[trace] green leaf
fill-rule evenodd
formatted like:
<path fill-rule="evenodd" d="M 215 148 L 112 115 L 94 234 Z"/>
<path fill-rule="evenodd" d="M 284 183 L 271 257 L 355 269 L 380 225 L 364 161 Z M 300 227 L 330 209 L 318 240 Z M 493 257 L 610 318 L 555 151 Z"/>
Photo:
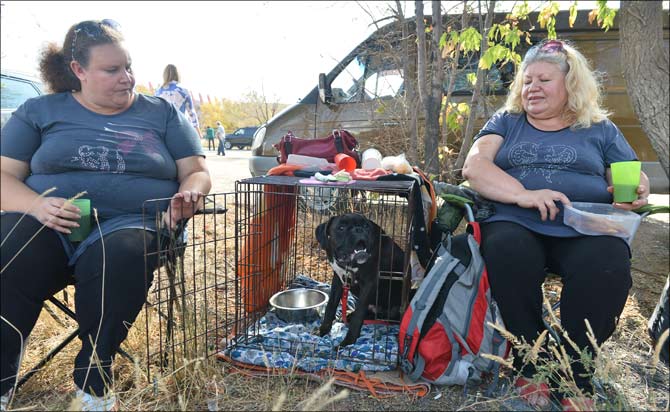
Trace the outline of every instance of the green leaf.
<path fill-rule="evenodd" d="M 521 36 L 521 32 L 518 28 L 514 27 L 513 29 L 508 30 L 504 38 L 504 42 L 509 45 L 511 45 L 511 48 L 513 51 L 520 42 Z"/>
<path fill-rule="evenodd" d="M 479 67 L 483 69 L 488 70 L 492 65 L 494 61 L 492 48 L 489 48 L 481 57 L 479 61 Z"/>
<path fill-rule="evenodd" d="M 577 9 L 577 1 L 576 1 L 570 6 L 569 11 L 569 27 L 573 27 L 576 20 L 578 10 Z"/>
<path fill-rule="evenodd" d="M 516 19 L 521 20 L 525 20 L 530 12 L 530 7 L 528 3 L 528 1 L 524 0 L 523 3 L 519 4 L 517 2 L 513 8 L 511 16 Z"/>
<path fill-rule="evenodd" d="M 461 50 L 468 52 L 475 51 L 479 51 L 480 49 L 482 37 L 478 30 L 473 27 L 469 27 L 461 33 L 460 37 L 461 41 Z"/>
<path fill-rule="evenodd" d="M 440 49 L 444 49 L 445 45 L 446 47 L 447 39 L 447 33 L 442 33 L 441 37 L 440 38 L 439 43 L 438 45 Z"/>

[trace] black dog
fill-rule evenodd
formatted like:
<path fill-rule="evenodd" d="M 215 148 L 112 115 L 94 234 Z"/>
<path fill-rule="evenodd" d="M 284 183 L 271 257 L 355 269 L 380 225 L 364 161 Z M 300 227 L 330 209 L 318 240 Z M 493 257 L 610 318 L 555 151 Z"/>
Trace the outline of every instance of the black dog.
<path fill-rule="evenodd" d="M 404 264 L 404 252 L 390 237 L 385 235 L 381 228 L 375 223 L 359 214 L 351 213 L 333 217 L 326 223 L 320 224 L 316 229 L 316 237 L 322 248 L 326 251 L 328 260 L 334 271 L 328 302 L 320 329 L 320 335 L 323 336 L 329 333 L 343 292 L 343 281 L 350 283 L 350 291 L 359 298 L 353 316 L 349 317 L 349 327 L 347 335 L 339 345 L 341 347 L 354 343 L 360 335 L 361 328 L 369 310 L 377 314 L 378 318 L 399 320 L 402 291 L 402 276 Z M 380 270 L 388 275 L 392 271 L 398 279 L 394 280 L 385 279 L 379 280 Z"/>

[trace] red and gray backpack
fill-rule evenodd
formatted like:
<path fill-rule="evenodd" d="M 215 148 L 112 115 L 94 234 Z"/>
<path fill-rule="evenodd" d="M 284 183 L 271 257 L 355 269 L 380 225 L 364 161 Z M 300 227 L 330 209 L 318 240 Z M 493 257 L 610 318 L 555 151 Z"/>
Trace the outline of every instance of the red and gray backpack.
<path fill-rule="evenodd" d="M 489 324 L 504 326 L 498 307 L 492 297 L 485 265 L 479 250 L 481 238 L 479 224 L 475 221 L 469 205 L 465 204 L 468 220 L 468 233 L 455 236 L 450 235 L 440 245 L 432 265 L 404 315 L 400 326 L 399 341 L 402 371 L 413 381 L 421 379 L 439 385 L 460 385 L 479 383 L 485 373 L 497 374 L 499 363 L 481 356 L 488 353 L 505 359 L 509 351 L 509 345 L 499 332 Z"/>

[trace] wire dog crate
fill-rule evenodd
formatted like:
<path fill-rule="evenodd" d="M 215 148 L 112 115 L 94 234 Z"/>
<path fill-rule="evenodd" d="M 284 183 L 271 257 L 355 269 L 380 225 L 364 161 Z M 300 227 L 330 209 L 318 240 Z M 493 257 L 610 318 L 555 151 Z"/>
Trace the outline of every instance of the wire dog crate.
<path fill-rule="evenodd" d="M 338 332 L 343 336 L 342 324 L 336 319 L 330 336 L 324 338 L 318 337 L 318 324 L 291 325 L 280 322 L 270 309 L 269 300 L 274 293 L 288 288 L 305 287 L 328 291 L 334 272 L 314 235 L 316 228 L 334 216 L 346 213 L 358 213 L 373 221 L 383 230 L 382 236 L 387 236 L 395 242 L 404 253 L 403 270 L 397 273 L 380 272 L 380 288 L 385 282 L 402 282 L 401 312 L 407 306 L 410 286 L 410 231 L 413 224 L 414 195 L 415 186 L 413 181 L 358 181 L 344 185 L 313 184 L 301 178 L 281 176 L 262 176 L 236 182 L 235 205 L 235 226 L 236 264 L 234 317 L 227 317 L 222 329 L 233 331 L 220 354 L 221 358 L 255 364 L 259 366 L 296 367 L 311 371 L 324 367 L 353 370 L 395 370 L 398 361 L 397 337 L 399 319 L 385 319 L 376 314 L 365 327 L 357 343 L 335 351 Z M 381 303 L 376 295 L 375 302 L 382 305 L 387 303 Z M 379 312 L 388 314 L 390 309 Z M 380 259 L 392 259 L 389 255 Z"/>
<path fill-rule="evenodd" d="M 410 229 L 413 225 L 414 181 L 357 181 L 346 186 L 306 185 L 299 178 L 265 176 L 237 181 L 235 193 L 207 195 L 205 208 L 171 233 L 159 232 L 159 241 L 154 250 L 146 246 L 145 259 L 159 259 L 161 264 L 154 273 L 145 308 L 130 330 L 129 337 L 134 334 L 146 344 L 143 353 L 131 352 L 138 363 L 145 366 L 150 381 L 159 375 L 179 370 L 190 362 L 217 354 L 219 358 L 265 366 L 294 367 L 297 361 L 306 371 L 328 366 L 343 369 L 391 370 L 398 366 L 397 336 L 400 319 L 385 319 L 378 315 L 365 326 L 358 343 L 335 351 L 335 340 L 324 342 L 313 325 L 285 325 L 282 333 L 268 328 L 275 319 L 268 300 L 276 292 L 294 287 L 304 287 L 328 290 L 334 273 L 315 237 L 316 226 L 339 214 L 356 212 L 375 222 L 404 252 L 403 270 L 396 273 L 380 271 L 380 282 L 402 282 L 402 310 L 407 306 L 410 284 Z M 145 222 L 159 222 L 169 199 L 158 199 L 145 203 Z M 333 335 L 344 329 L 336 318 Z M 301 338 L 296 339 L 291 328 L 299 328 Z M 349 312 L 356 299 L 350 296 Z"/>
<path fill-rule="evenodd" d="M 146 367 L 147 376 L 150 381 L 158 375 L 178 370 L 190 362 L 210 356 L 217 352 L 220 344 L 231 331 L 226 329 L 228 313 L 234 313 L 235 291 L 235 254 L 234 193 L 221 193 L 206 196 L 204 209 L 199 211 L 190 219 L 180 222 L 173 231 L 159 230 L 157 245 L 152 247 L 145 242 L 145 259 L 147 263 L 158 258 L 160 265 L 153 273 L 153 281 L 149 289 L 144 309 L 129 332 L 146 344 L 142 353 L 133 353 L 137 363 Z M 166 210 L 169 199 L 155 199 L 144 203 L 143 211 L 145 228 L 154 225 L 161 228 L 162 211 Z"/>

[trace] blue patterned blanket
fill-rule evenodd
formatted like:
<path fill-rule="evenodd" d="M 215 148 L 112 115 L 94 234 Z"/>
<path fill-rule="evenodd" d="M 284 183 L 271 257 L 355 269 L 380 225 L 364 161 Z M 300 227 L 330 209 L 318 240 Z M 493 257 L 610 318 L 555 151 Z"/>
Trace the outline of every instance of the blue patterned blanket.
<path fill-rule="evenodd" d="M 318 336 L 320 319 L 304 324 L 287 323 L 277 317 L 271 309 L 254 325 L 249 330 L 250 339 L 243 343 L 239 340 L 233 343 L 223 350 L 224 355 L 236 361 L 259 366 L 291 369 L 297 368 L 306 372 L 316 372 L 326 368 L 331 368 L 355 372 L 362 370 L 369 371 L 386 371 L 396 369 L 397 362 L 399 325 L 364 325 L 359 338 L 355 343 L 337 351 L 333 348 L 343 340 L 347 332 L 347 326 L 340 322 L 334 323 L 330 334 L 323 337 Z M 303 276 L 298 276 L 290 288 L 305 287 L 319 289 L 327 293 L 330 286 Z M 355 308 L 356 300 L 350 293 L 348 304 L 349 309 Z M 342 310 L 338 306 L 338 318 Z"/>

